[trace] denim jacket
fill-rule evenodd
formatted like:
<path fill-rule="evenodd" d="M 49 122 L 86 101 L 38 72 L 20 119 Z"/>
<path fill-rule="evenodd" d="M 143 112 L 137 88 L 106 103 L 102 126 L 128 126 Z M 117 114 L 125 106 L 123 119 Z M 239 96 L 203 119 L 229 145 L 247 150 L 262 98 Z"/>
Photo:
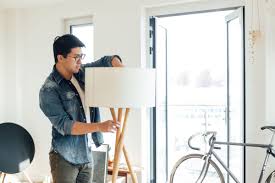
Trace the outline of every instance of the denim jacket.
<path fill-rule="evenodd" d="M 87 135 L 71 135 L 71 132 L 74 121 L 86 122 L 86 119 L 84 109 L 82 105 L 80 97 L 77 91 L 73 86 L 72 81 L 67 80 L 62 77 L 54 66 L 52 72 L 47 78 L 40 90 L 39 97 L 40 107 L 43 112 L 48 118 L 52 125 L 52 137 L 51 150 L 56 152 L 60 154 L 64 159 L 71 163 L 76 165 L 79 164 L 89 163 L 92 162 L 92 155 L 91 150 L 88 144 L 88 139 Z M 81 88 L 84 90 L 85 82 L 85 67 L 111 67 L 112 56 L 105 56 L 94 62 L 82 65 L 80 71 L 74 75 L 78 82 Z M 97 108 L 90 108 L 90 116 L 91 122 L 99 122 L 100 118 L 99 109 Z M 92 138 L 96 146 L 100 146 L 103 142 L 103 135 L 99 132 L 92 133 Z"/>

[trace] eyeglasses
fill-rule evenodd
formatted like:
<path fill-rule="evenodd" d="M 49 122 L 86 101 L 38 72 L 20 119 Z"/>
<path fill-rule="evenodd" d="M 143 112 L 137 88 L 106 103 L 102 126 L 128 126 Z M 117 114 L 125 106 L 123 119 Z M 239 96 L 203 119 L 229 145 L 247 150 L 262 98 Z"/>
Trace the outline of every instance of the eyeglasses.
<path fill-rule="evenodd" d="M 74 60 L 77 61 L 81 59 L 82 60 L 85 58 L 86 54 L 77 54 L 77 55 L 73 57 L 71 56 L 66 56 L 69 57 L 76 59 Z"/>

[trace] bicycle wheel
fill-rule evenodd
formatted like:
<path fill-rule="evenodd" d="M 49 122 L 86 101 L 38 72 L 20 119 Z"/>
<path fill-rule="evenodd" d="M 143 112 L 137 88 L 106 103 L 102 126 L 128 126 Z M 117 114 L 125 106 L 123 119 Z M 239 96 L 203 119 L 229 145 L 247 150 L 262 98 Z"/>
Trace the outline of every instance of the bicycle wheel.
<path fill-rule="evenodd" d="M 271 172 L 267 178 L 265 182 L 266 183 L 275 183 L 275 170 Z"/>
<path fill-rule="evenodd" d="M 203 155 L 201 154 L 190 154 L 188 155 L 183 157 L 177 161 L 172 170 L 170 177 L 170 183 L 196 183 L 197 180 L 201 172 L 202 168 L 204 164 Z M 211 160 L 210 161 L 208 171 L 204 180 L 203 183 L 225 183 L 224 178 L 222 173 L 216 164 Z"/>

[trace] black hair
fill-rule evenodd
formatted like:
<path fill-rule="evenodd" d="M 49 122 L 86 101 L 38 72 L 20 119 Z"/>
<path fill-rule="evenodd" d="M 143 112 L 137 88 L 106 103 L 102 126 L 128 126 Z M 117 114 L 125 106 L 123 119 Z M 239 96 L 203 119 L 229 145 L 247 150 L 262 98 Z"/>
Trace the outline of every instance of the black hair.
<path fill-rule="evenodd" d="M 72 48 L 81 47 L 85 47 L 85 45 L 75 36 L 71 34 L 66 34 L 62 36 L 58 36 L 54 39 L 53 48 L 55 63 L 57 63 L 58 59 L 57 60 L 57 55 L 63 55 L 64 58 L 66 58 L 68 53 L 70 53 Z"/>

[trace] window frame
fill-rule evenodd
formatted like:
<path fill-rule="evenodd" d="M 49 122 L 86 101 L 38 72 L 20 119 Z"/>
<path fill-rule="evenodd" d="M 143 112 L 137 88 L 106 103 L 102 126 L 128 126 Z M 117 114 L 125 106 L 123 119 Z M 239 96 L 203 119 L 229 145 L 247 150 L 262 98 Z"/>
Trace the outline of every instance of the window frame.
<path fill-rule="evenodd" d="M 82 17 L 68 18 L 63 21 L 65 22 L 64 31 L 65 33 L 70 34 L 71 32 L 71 27 L 74 26 L 78 26 L 92 24 L 93 26 L 93 16 L 86 16 Z"/>

